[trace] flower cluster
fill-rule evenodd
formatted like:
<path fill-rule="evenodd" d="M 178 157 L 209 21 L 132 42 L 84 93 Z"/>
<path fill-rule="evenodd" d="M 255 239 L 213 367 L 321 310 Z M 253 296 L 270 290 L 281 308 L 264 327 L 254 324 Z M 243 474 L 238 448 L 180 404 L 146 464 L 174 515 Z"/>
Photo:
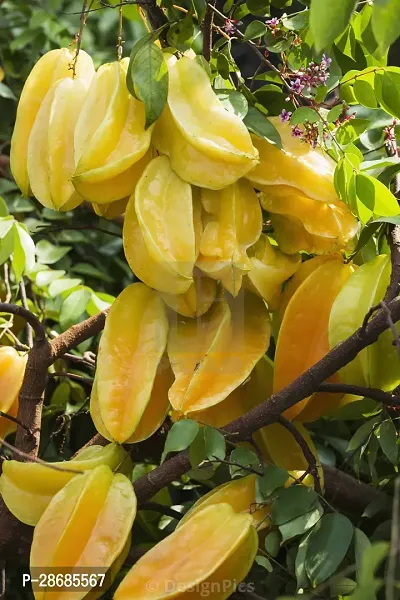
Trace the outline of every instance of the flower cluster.
<path fill-rule="evenodd" d="M 294 74 L 296 78 L 291 84 L 291 88 L 295 94 L 300 94 L 305 89 L 310 93 L 319 86 L 326 84 L 329 76 L 329 68 L 332 60 L 324 54 L 319 65 L 314 62 L 310 62 L 309 66 L 305 69 L 301 69 Z"/>
<path fill-rule="evenodd" d="M 224 28 L 225 32 L 229 35 L 234 35 L 236 32 L 238 27 L 242 22 L 239 20 L 231 19 L 227 18 L 224 24 Z"/>

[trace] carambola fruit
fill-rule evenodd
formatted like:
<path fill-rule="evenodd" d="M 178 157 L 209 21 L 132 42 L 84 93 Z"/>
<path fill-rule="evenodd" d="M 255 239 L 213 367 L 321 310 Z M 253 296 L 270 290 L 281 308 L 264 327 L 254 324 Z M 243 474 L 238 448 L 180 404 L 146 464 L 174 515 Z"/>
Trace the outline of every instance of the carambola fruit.
<path fill-rule="evenodd" d="M 217 290 L 217 282 L 201 273 L 198 269 L 194 271 L 194 281 L 186 292 L 182 294 L 160 294 L 166 304 L 176 312 L 184 316 L 193 318 L 201 316 L 207 312 L 216 298 Z"/>
<path fill-rule="evenodd" d="M 262 235 L 259 239 L 253 246 L 249 248 L 248 253 L 251 263 L 251 268 L 244 280 L 244 284 L 246 288 L 257 294 L 265 300 L 271 312 L 277 310 L 279 305 L 282 288 L 282 284 L 294 274 L 301 264 L 301 258 L 299 254 L 287 255 L 280 251 L 278 247 L 271 244 L 269 239 L 266 235 Z"/>
<path fill-rule="evenodd" d="M 131 269 L 141 280 L 154 289 L 173 295 L 186 293 L 193 282 L 193 270 L 198 251 L 198 240 L 201 230 L 200 204 L 199 199 L 188 184 L 183 181 L 172 171 L 168 158 L 164 156 L 153 159 L 146 169 L 129 201 L 126 209 L 123 232 L 123 239 L 125 255 Z"/>
<path fill-rule="evenodd" d="M 332 306 L 337 296 L 354 269 L 351 264 L 344 264 L 342 258 L 337 255 L 332 255 L 331 259 L 324 262 L 319 266 L 304 280 L 291 297 L 284 313 L 278 337 L 275 357 L 274 392 L 278 391 L 293 381 L 327 354 L 329 350 L 328 329 L 329 318 Z M 306 398 L 283 413 L 286 418 L 302 420 L 301 412 L 306 408 L 310 398 Z M 320 410 L 320 416 L 324 414 L 336 400 L 334 394 L 318 393 L 318 403 Z"/>
<path fill-rule="evenodd" d="M 359 224 L 346 205 L 337 198 L 335 203 L 320 202 L 305 195 L 295 188 L 287 186 L 271 186 L 259 196 L 263 208 L 270 213 L 271 224 L 274 228 L 275 236 L 280 249 L 287 254 L 303 251 L 313 254 L 323 254 L 349 248 L 359 229 Z"/>
<path fill-rule="evenodd" d="M 346 339 L 356 331 L 363 323 L 365 316 L 372 306 L 378 305 L 383 299 L 390 280 L 391 268 L 390 256 L 386 255 L 381 255 L 359 267 L 349 278 L 333 303 L 329 321 L 329 343 L 331 348 Z M 393 343 L 394 339 L 392 331 L 389 329 L 380 335 L 377 341 L 360 352 L 355 359 L 339 371 L 340 380 L 346 383 L 382 389 L 389 391 L 395 388 L 400 382 L 400 375 L 398 350 Z"/>
<path fill-rule="evenodd" d="M 21 356 L 12 346 L 0 346 L 0 388 L 1 392 L 0 399 L 0 410 L 4 413 L 8 413 L 10 416 L 17 417 L 19 403 L 18 398 L 19 392 L 22 384 L 26 366 L 27 356 Z M 0 438 L 4 439 L 8 435 L 16 429 L 16 424 L 5 417 L 0 417 Z"/>
<path fill-rule="evenodd" d="M 220 191 L 215 191 L 203 189 L 201 193 L 201 199 L 205 215 L 203 219 L 204 227 L 200 243 L 200 253 L 196 264 L 206 275 L 221 281 L 224 286 L 235 297 L 241 289 L 243 275 L 250 271 L 252 264 L 246 252 L 247 248 L 255 243 L 260 236 L 262 229 L 262 214 L 257 195 L 248 182 L 241 180 Z"/>
<path fill-rule="evenodd" d="M 234 162 L 226 158 L 220 159 L 209 156 L 194 146 L 190 144 L 178 128 L 171 114 L 170 110 L 167 105 L 161 116 L 156 122 L 152 139 L 152 143 L 159 153 L 169 156 L 173 170 L 185 181 L 195 186 L 217 190 L 221 189 L 234 183 L 249 171 L 255 163 L 241 162 Z"/>
<path fill-rule="evenodd" d="M 51 463 L 47 465 L 34 462 L 20 462 L 13 460 L 4 462 L 2 474 L 0 478 L 0 491 L 4 502 L 12 514 L 25 524 L 36 525 L 54 495 L 58 492 L 75 476 L 73 471 L 80 472 L 93 469 L 100 465 L 108 465 L 113 471 L 117 470 L 130 476 L 132 468 L 132 463 L 129 456 L 122 447 L 116 444 L 110 444 L 104 447 L 97 445 L 85 448 L 69 461 Z"/>
<path fill-rule="evenodd" d="M 36 117 L 48 91 L 56 82 L 65 78 L 72 79 L 73 75 L 71 64 L 75 54 L 66 48 L 62 48 L 49 51 L 43 55 L 35 65 L 25 83 L 18 105 L 16 121 L 11 142 L 10 163 L 12 173 L 25 198 L 31 194 L 28 172 L 28 144 L 30 136 Z M 93 60 L 81 49 L 76 65 L 76 78 L 88 82 L 94 74 Z"/>
<path fill-rule="evenodd" d="M 257 552 L 258 538 L 250 515 L 236 513 L 229 504 L 222 503 L 206 507 L 197 513 L 173 533 L 155 546 L 140 559 L 128 573 L 116 591 L 113 600 L 163 600 L 167 598 L 184 599 L 189 597 L 200 598 L 206 593 L 209 600 L 224 600 L 230 596 L 239 582 L 244 579 L 251 567 Z"/>
<path fill-rule="evenodd" d="M 101 422 L 108 433 L 107 438 L 122 443 L 128 440 L 134 433 L 142 418 L 150 399 L 158 368 L 166 346 L 168 327 L 165 306 L 158 294 L 142 283 L 136 283 L 129 286 L 117 297 L 108 314 L 104 330 L 100 342 L 98 355 L 94 396 Z"/>
<path fill-rule="evenodd" d="M 170 327 L 167 350 L 175 380 L 169 392 L 169 396 L 172 407 L 181 415 L 206 409 L 222 401 L 248 377 L 255 365 L 268 349 L 271 331 L 269 314 L 263 300 L 248 291 L 229 301 L 224 297 L 217 298 L 210 310 L 202 318 L 192 319 L 179 317 L 170 319 Z"/>
<path fill-rule="evenodd" d="M 125 59 L 117 62 L 109 63 L 101 66 L 94 77 L 76 126 L 74 143 L 76 168 L 73 178 L 73 183 L 78 192 L 87 199 L 98 204 L 106 204 L 129 196 L 149 159 L 148 154 L 152 128 L 145 129 L 145 113 L 143 103 L 130 96 L 126 86 L 126 72 L 129 60 Z"/>
<path fill-rule="evenodd" d="M 54 496 L 35 527 L 30 558 L 30 568 L 51 568 L 56 572 L 58 568 L 68 569 L 80 568 L 80 573 L 89 568 L 94 573 L 96 568 L 109 569 L 125 549 L 136 513 L 136 499 L 132 484 L 126 476 L 121 474 L 114 475 L 109 467 L 102 465 L 84 474 L 75 476 Z M 87 590 L 56 591 L 52 588 L 41 588 L 35 592 L 35 600 L 80 600 L 85 597 Z"/>
<path fill-rule="evenodd" d="M 258 153 L 253 145 L 247 128 L 238 116 L 230 112 L 226 111 L 213 90 L 207 73 L 198 61 L 185 56 L 178 60 L 172 56 L 168 61 L 169 81 L 168 104 L 172 117 L 180 132 L 191 145 L 211 158 L 245 164 L 250 167 L 256 165 L 258 158 Z"/>
<path fill-rule="evenodd" d="M 292 186 L 311 198 L 324 202 L 337 202 L 337 196 L 333 182 L 335 163 L 320 147 L 313 149 L 311 145 L 293 136 L 290 125 L 282 122 L 279 117 L 270 117 L 269 120 L 279 132 L 282 143 L 282 150 L 275 145 L 255 135 L 252 135 L 252 142 L 259 152 L 259 164 L 246 176 L 257 189 L 264 191 L 270 186 Z"/>

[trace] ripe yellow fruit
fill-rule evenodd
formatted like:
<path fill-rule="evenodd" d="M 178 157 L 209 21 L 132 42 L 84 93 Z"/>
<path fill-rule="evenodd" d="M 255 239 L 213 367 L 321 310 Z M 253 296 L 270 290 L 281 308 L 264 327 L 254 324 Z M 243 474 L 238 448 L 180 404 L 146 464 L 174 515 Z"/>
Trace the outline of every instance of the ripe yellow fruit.
<path fill-rule="evenodd" d="M 332 203 L 337 201 L 337 196 L 333 183 L 333 177 L 335 169 L 335 162 L 320 148 L 313 149 L 310 145 L 293 136 L 290 125 L 282 122 L 279 117 L 269 117 L 269 121 L 274 125 L 280 135 L 282 143 L 282 150 L 258 136 L 252 135 L 252 142 L 259 152 L 259 164 L 246 176 L 258 190 L 266 191 L 271 186 L 278 186 L 282 185 L 293 186 L 309 197 L 319 201 Z"/>
<path fill-rule="evenodd" d="M 358 221 L 352 214 L 347 206 L 337 198 L 335 203 L 320 202 L 302 194 L 298 189 L 287 186 L 270 186 L 259 196 L 263 208 L 269 212 L 276 239 L 281 250 L 289 255 L 299 251 L 305 251 L 311 254 L 321 254 L 334 252 L 341 249 L 349 249 L 359 229 Z"/>
<path fill-rule="evenodd" d="M 72 573 L 74 568 L 89 568 L 109 569 L 125 550 L 136 513 L 136 499 L 132 484 L 128 478 L 121 474 L 114 475 L 108 466 L 102 465 L 84 474 L 73 477 L 52 499 L 35 528 L 31 550 L 30 561 L 30 568 L 48 567 L 68 569 Z M 58 590 L 41 588 L 35 591 L 35 600 L 45 600 L 50 597 L 56 600 L 82 600 L 88 591 L 82 590 Z"/>
<path fill-rule="evenodd" d="M 167 105 L 161 116 L 156 123 L 152 139 L 152 144 L 162 154 L 169 156 L 173 170 L 185 181 L 195 186 L 217 190 L 221 189 L 234 183 L 246 174 L 253 167 L 253 163 L 243 162 L 234 162 L 226 157 L 219 159 L 212 157 L 190 144 L 178 128 Z"/>
<path fill-rule="evenodd" d="M 172 171 L 169 160 L 166 156 L 160 156 L 149 163 L 127 205 L 123 233 L 124 252 L 129 265 L 134 273 L 149 286 L 171 295 L 186 293 L 193 282 L 193 270 L 198 251 L 198 238 L 201 230 L 200 207 L 197 195 L 192 192 L 191 186 L 184 182 Z"/>
<path fill-rule="evenodd" d="M 189 510 L 178 524 L 178 529 L 196 514 L 207 506 L 216 505 L 220 503 L 227 503 L 238 513 L 246 513 L 250 514 L 253 520 L 253 525 L 259 530 L 263 528 L 268 527 L 270 522 L 268 516 L 271 508 L 263 506 L 257 506 L 256 499 L 256 485 L 257 475 L 252 474 L 245 477 L 237 478 L 216 487 L 199 499 Z"/>
<path fill-rule="evenodd" d="M 70 67 L 75 54 L 65 47 L 47 52 L 36 64 L 32 70 L 24 86 L 18 106 L 16 121 L 11 142 L 10 163 L 12 173 L 25 198 L 31 194 L 28 171 L 28 144 L 36 118 L 48 92 L 60 81 L 66 78 L 72 80 L 73 73 Z M 76 65 L 76 80 L 88 85 L 94 74 L 94 68 L 92 60 L 85 52 L 81 50 Z M 71 105 L 63 108 L 69 111 L 69 118 L 75 118 L 75 109 Z M 34 173 L 32 165 L 31 172 L 39 177 L 46 178 L 45 172 Z M 58 149 L 70 156 L 70 147 Z M 65 123 L 64 127 L 70 132 L 72 123 Z M 52 135 L 57 135 L 57 129 L 52 127 Z M 63 93 L 59 93 L 62 97 L 68 88 L 63 88 Z M 67 133 L 63 131 L 64 139 Z M 42 132 L 45 138 L 46 132 Z"/>
<path fill-rule="evenodd" d="M 344 264 L 342 258 L 338 255 L 332 255 L 329 260 L 323 262 L 305 278 L 296 290 L 289 301 L 284 313 L 278 337 L 275 358 L 274 392 L 279 391 L 294 380 L 329 352 L 328 326 L 331 309 L 335 299 L 354 269 L 351 264 Z M 330 411 L 332 406 L 337 400 L 334 394 L 318 393 L 318 403 L 320 416 Z M 306 398 L 289 409 L 283 415 L 289 419 L 301 419 L 301 413 L 307 406 L 310 398 Z"/>
<path fill-rule="evenodd" d="M 211 158 L 238 163 L 247 164 L 249 168 L 258 162 L 258 153 L 253 145 L 247 128 L 238 116 L 225 110 L 212 88 L 209 78 L 206 72 L 197 60 L 185 56 L 178 60 L 174 56 L 168 60 L 169 82 L 168 105 L 175 123 L 183 136 L 191 145 Z"/>
<path fill-rule="evenodd" d="M 171 319 L 167 351 L 176 380 L 169 391 L 171 405 L 179 415 L 185 415 L 205 409 L 217 404 L 223 400 L 247 378 L 256 364 L 268 349 L 271 330 L 269 314 L 264 302 L 259 298 L 248 291 L 228 303 L 225 297 L 218 298 L 209 311 L 197 320 L 181 318 Z"/>
<path fill-rule="evenodd" d="M 201 200 L 205 212 L 204 227 L 200 243 L 200 252 L 196 265 L 208 276 L 221 281 L 224 287 L 235 297 L 241 289 L 243 275 L 250 271 L 252 264 L 246 252 L 247 248 L 255 243 L 261 235 L 262 227 L 262 214 L 257 195 L 249 184 L 245 180 L 241 180 L 220 191 L 214 191 L 203 189 L 201 193 Z"/>
<path fill-rule="evenodd" d="M 168 325 L 163 301 L 155 292 L 142 283 L 136 283 L 129 286 L 117 297 L 108 314 L 99 347 L 96 376 L 96 385 L 94 386 L 92 411 L 98 410 L 102 424 L 108 433 L 107 438 L 122 443 L 126 442 L 135 432 L 149 403 L 158 368 L 166 346 Z"/>
<path fill-rule="evenodd" d="M 193 318 L 201 316 L 207 312 L 216 298 L 217 290 L 217 285 L 216 281 L 203 275 L 199 270 L 195 270 L 195 274 L 194 281 L 186 292 L 180 295 L 164 294 L 161 295 L 165 303 L 176 312 L 184 316 Z"/>
<path fill-rule="evenodd" d="M 169 536 L 157 544 L 134 565 L 117 589 L 114 596 L 114 600 L 162 600 L 172 597 L 177 600 L 187 598 L 195 586 L 196 591 L 195 595 L 200 597 L 206 594 L 214 600 L 224 600 L 231 595 L 237 583 L 244 579 L 251 567 L 257 552 L 258 538 L 250 515 L 236 513 L 228 503 L 207 506 L 196 514 Z"/>
<path fill-rule="evenodd" d="M 249 248 L 248 253 L 252 266 L 244 280 L 244 284 L 246 288 L 256 293 L 265 300 L 271 312 L 277 310 L 281 296 L 282 284 L 296 272 L 301 263 L 301 258 L 299 254 L 287 255 L 280 251 L 278 247 L 273 246 L 266 235 L 262 235 L 258 241 L 253 246 Z"/>
<path fill-rule="evenodd" d="M 20 462 L 13 460 L 4 462 L 2 474 L 0 478 L 0 491 L 4 502 L 11 513 L 24 523 L 30 525 L 36 525 L 53 497 L 58 492 L 75 476 L 73 471 L 80 472 L 93 469 L 100 465 L 107 464 L 112 470 L 116 470 L 130 476 L 132 469 L 132 462 L 129 456 L 122 447 L 116 444 L 110 444 L 104 447 L 94 446 L 84 449 L 69 461 L 51 463 L 57 470 L 42 464 L 33 462 Z"/>

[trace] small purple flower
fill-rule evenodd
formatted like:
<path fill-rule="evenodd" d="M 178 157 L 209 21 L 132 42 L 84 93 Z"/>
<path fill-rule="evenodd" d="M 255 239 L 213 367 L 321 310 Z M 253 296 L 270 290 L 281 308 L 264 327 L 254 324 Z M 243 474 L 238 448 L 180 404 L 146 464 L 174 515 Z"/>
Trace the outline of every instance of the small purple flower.
<path fill-rule="evenodd" d="M 291 84 L 291 88 L 295 93 L 300 94 L 304 88 L 305 87 L 300 78 L 299 78 L 292 82 Z"/>
<path fill-rule="evenodd" d="M 229 35 L 233 35 L 236 33 L 237 27 L 241 22 L 241 21 L 233 19 L 226 19 L 224 24 L 224 28 L 225 32 Z"/>
<path fill-rule="evenodd" d="M 321 69 L 325 70 L 329 69 L 330 66 L 332 62 L 332 59 L 330 58 L 324 53 L 322 57 L 320 65 Z"/>
<path fill-rule="evenodd" d="M 279 116 L 282 123 L 286 123 L 289 122 L 292 115 L 292 112 L 285 111 L 287 110 L 285 109 L 284 108 Z"/>
<path fill-rule="evenodd" d="M 301 138 L 303 134 L 303 133 L 299 126 L 295 125 L 297 126 L 292 127 L 292 136 L 297 138 Z"/>
<path fill-rule="evenodd" d="M 279 23 L 279 19 L 275 17 L 274 17 L 271 19 L 266 21 L 266 24 L 273 28 L 273 29 L 277 27 Z"/>

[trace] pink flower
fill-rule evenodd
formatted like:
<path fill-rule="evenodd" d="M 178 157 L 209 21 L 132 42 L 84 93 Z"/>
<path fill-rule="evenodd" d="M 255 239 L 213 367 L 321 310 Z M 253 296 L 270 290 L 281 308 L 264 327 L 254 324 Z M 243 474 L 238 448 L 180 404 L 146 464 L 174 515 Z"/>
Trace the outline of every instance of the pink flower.
<path fill-rule="evenodd" d="M 289 112 L 285 110 L 287 109 L 283 109 L 280 115 L 280 119 L 282 123 L 286 123 L 289 122 L 292 115 L 292 112 Z"/>
<path fill-rule="evenodd" d="M 301 138 L 303 134 L 303 133 L 299 126 L 298 127 L 297 125 L 292 127 L 292 136 L 297 138 Z"/>

